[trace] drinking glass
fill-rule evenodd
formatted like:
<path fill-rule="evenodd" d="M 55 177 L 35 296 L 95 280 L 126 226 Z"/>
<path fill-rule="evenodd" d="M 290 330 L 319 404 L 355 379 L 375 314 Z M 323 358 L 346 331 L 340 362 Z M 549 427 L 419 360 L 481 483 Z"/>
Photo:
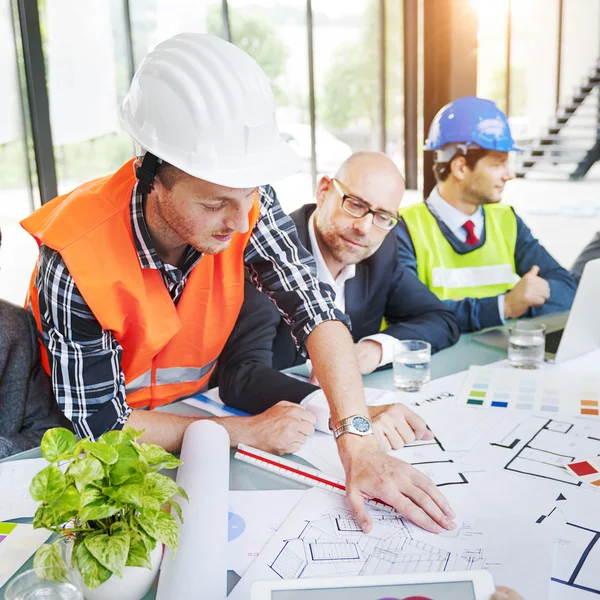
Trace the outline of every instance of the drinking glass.
<path fill-rule="evenodd" d="M 39 568 L 25 571 L 9 583 L 5 593 L 5 600 L 83 600 L 83 594 L 78 584 L 69 576 L 67 576 L 67 581 L 57 582 L 52 580 L 52 576 L 55 570 L 46 568 Z"/>
<path fill-rule="evenodd" d="M 536 322 L 519 321 L 509 326 L 508 351 L 508 360 L 510 365 L 514 367 L 526 369 L 537 369 L 543 364 L 545 352 L 545 334 L 546 326 Z"/>
<path fill-rule="evenodd" d="M 412 392 L 421 390 L 423 386 L 430 381 L 431 346 L 428 342 L 416 340 L 401 340 L 395 342 L 394 347 L 393 363 L 394 383 L 396 388 L 405 391 Z"/>

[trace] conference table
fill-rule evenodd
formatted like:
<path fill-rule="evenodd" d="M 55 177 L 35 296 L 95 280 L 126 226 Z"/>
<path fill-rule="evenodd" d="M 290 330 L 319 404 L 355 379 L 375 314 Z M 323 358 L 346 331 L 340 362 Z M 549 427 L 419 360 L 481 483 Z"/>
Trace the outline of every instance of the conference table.
<path fill-rule="evenodd" d="M 431 377 L 435 379 L 466 370 L 471 365 L 484 365 L 506 358 L 506 351 L 481 344 L 473 340 L 471 334 L 462 335 L 457 344 L 432 356 L 431 363 Z M 230 462 L 230 490 L 262 490 L 307 489 L 305 485 L 263 470 L 253 465 L 234 459 L 235 449 L 232 448 Z M 363 377 L 364 385 L 373 388 L 394 390 L 392 369 L 384 369 Z M 187 416 L 201 416 L 206 413 L 182 402 L 177 402 L 157 410 Z M 38 447 L 0 461 L 29 459 L 42 457 Z M 228 584 L 230 592 L 239 579 L 235 572 L 228 571 Z M 21 567 L 16 575 L 33 567 L 33 557 Z M 156 596 L 156 587 L 153 587 L 143 600 L 153 600 Z M 0 597 L 4 597 L 5 587 L 0 588 Z M 300 462 L 305 462 L 297 457 L 289 457 Z M 303 368 L 295 368 L 294 371 L 301 372 Z M 18 520 L 24 522 L 31 522 L 31 520 Z"/>

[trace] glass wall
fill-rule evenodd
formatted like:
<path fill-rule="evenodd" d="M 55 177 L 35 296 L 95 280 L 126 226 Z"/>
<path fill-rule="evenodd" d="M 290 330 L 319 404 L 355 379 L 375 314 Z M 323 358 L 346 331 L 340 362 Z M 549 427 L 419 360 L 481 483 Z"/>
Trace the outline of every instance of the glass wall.
<path fill-rule="evenodd" d="M 478 13 L 478 71 L 477 89 L 478 95 L 494 100 L 509 116 L 514 135 L 521 141 L 529 141 L 543 134 L 556 109 L 556 93 L 558 78 L 559 0 L 497 0 L 493 2 L 486 0 L 473 0 Z M 509 89 L 507 95 L 507 44 L 510 44 Z"/>
<path fill-rule="evenodd" d="M 75 0 L 37 0 L 45 62 L 51 130 L 59 194 L 67 191 L 84 181 L 113 171 L 132 156 L 133 145 L 119 127 L 118 107 L 126 93 L 133 71 L 156 44 L 168 37 L 183 31 L 209 32 L 227 38 L 253 56 L 269 76 L 275 94 L 278 121 L 284 137 L 302 157 L 302 171 L 283 182 L 276 182 L 281 202 L 288 212 L 312 199 L 315 183 L 311 166 L 316 161 L 317 175 L 333 173 L 352 152 L 361 149 L 386 150 L 402 167 L 403 153 L 402 3 L 397 0 L 359 0 L 350 4 L 342 0 L 312 0 L 314 64 L 309 64 L 308 0 L 228 0 L 225 12 L 229 18 L 226 32 L 223 0 L 110 0 L 92 5 Z M 310 73 L 312 68 L 315 84 L 315 130 L 311 127 L 310 99 Z M 3 52 L 3 58 L 15 68 L 16 58 Z M 381 94 L 385 88 L 387 110 L 383 113 Z M 382 77 L 383 51 L 385 55 L 386 75 Z M 316 144 L 316 156 L 312 157 L 313 137 Z M 2 69 L 3 76 L 12 76 L 10 70 Z M 385 24 L 385 41 L 380 38 Z M 382 5 L 387 17 L 383 22 Z"/>
<path fill-rule="evenodd" d="M 18 218 L 26 215 L 34 208 L 29 170 L 23 106 L 16 48 L 14 26 L 10 0 L 0 0 L 0 87 L 2 94 L 0 116 L 0 217 L 5 218 Z"/>
<path fill-rule="evenodd" d="M 509 0 L 498 0 L 494 2 L 488 2 L 482 0 L 477 4 L 478 14 L 478 28 L 477 32 L 478 52 L 477 95 L 495 101 L 502 110 L 507 110 L 506 94 L 507 44 L 509 8 Z"/>
<path fill-rule="evenodd" d="M 146 54 L 162 41 L 178 33 L 190 31 L 203 33 L 208 31 L 219 36 L 223 35 L 222 3 L 216 0 L 201 2 L 197 0 L 129 0 L 134 65 L 137 67 Z"/>
<path fill-rule="evenodd" d="M 128 88 L 130 74 L 123 4 L 120 0 L 90 3 L 73 0 L 54 0 L 50 2 L 39 2 L 41 32 L 45 58 L 52 135 L 59 193 L 67 192 L 85 181 L 114 171 L 132 156 L 133 146 L 128 136 L 121 132 L 118 117 L 118 107 Z"/>
<path fill-rule="evenodd" d="M 17 304 L 23 303 L 30 274 L 37 256 L 37 244 L 19 227 L 19 220 L 26 216 L 39 205 L 38 195 L 33 193 L 28 154 L 28 145 L 22 91 L 23 87 L 21 82 L 18 65 L 22 63 L 22 57 L 17 51 L 15 24 L 10 0 L 0 0 L 0 108 L 0 226 L 2 238 L 0 249 L 0 296 Z"/>
<path fill-rule="evenodd" d="M 559 0 L 521 0 L 512 2 L 511 77 L 510 115 L 513 119 L 521 119 L 522 130 L 519 139 L 533 139 L 545 133 L 551 118 L 556 110 L 556 99 L 558 52 Z"/>
<path fill-rule="evenodd" d="M 381 120 L 379 75 L 380 71 L 380 13 L 378 0 L 357 0 L 351 3 L 340 0 L 313 0 L 314 46 L 314 65 L 316 100 L 316 154 L 318 175 L 333 175 L 343 160 L 356 150 L 378 150 L 382 147 L 379 133 Z"/>
<path fill-rule="evenodd" d="M 270 79 L 275 98 L 278 123 L 283 136 L 302 158 L 301 171 L 283 181 L 272 182 L 284 210 L 290 212 L 312 200 L 311 151 L 311 134 L 309 104 L 309 75 L 307 19 L 305 2 L 274 3 L 268 0 L 228 0 L 229 14 L 232 42 L 252 56 L 264 70 Z"/>
<path fill-rule="evenodd" d="M 394 0 L 386 0 L 384 5 L 385 15 L 385 70 L 386 130 L 385 151 L 394 161 L 400 170 L 404 173 L 404 65 L 403 34 L 404 28 L 402 3 Z"/>

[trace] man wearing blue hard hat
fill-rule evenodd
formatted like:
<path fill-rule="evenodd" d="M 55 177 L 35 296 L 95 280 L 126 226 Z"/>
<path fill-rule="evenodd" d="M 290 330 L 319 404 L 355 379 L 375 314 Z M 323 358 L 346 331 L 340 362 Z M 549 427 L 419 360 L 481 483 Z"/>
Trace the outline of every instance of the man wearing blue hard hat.
<path fill-rule="evenodd" d="M 425 202 L 402 209 L 397 231 L 400 257 L 434 293 L 455 311 L 463 333 L 502 324 L 506 319 L 533 316 L 569 310 L 575 294 L 575 282 L 534 237 L 529 229 L 511 207 L 500 203 L 505 184 L 515 176 L 509 163 L 509 152 L 519 150 L 514 143 L 506 115 L 491 101 L 475 97 L 464 97 L 448 104 L 439 111 L 431 125 L 424 149 L 435 153 L 433 170 L 438 183 Z"/>

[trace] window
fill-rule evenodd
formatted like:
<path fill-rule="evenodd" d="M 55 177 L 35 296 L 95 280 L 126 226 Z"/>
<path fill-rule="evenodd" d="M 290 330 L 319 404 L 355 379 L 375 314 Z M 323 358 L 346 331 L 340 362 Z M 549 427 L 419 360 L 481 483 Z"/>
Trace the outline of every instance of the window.
<path fill-rule="evenodd" d="M 63 0 L 59 2 L 40 3 L 40 22 L 46 63 L 51 125 L 59 193 L 65 193 L 81 183 L 114 171 L 133 156 L 133 145 L 128 136 L 120 131 L 118 107 L 129 87 L 130 73 L 127 50 L 123 3 L 116 0 L 91 4 L 78 0 Z"/>
<path fill-rule="evenodd" d="M 278 125 L 283 136 L 302 158 L 302 166 L 299 172 L 281 181 L 272 182 L 284 210 L 289 213 L 304 204 L 312 201 L 311 150 L 311 141 L 309 107 L 309 87 L 308 44 L 305 2 L 277 3 L 267 0 L 229 0 L 229 9 L 231 32 L 231 41 L 254 58 L 269 77 L 275 98 Z"/>

